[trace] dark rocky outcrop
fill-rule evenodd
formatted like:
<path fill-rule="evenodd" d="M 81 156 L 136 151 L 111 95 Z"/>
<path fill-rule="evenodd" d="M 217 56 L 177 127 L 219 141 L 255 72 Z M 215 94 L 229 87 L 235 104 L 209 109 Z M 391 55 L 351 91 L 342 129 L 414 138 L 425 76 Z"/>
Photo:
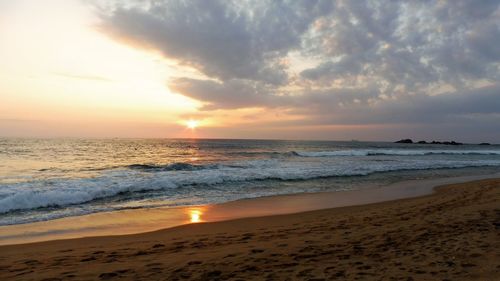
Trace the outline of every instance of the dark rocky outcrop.
<path fill-rule="evenodd" d="M 411 144 L 414 142 L 410 139 L 401 139 L 401 140 L 394 142 L 397 143 L 402 143 Z"/>
<path fill-rule="evenodd" d="M 400 140 L 395 142 L 395 143 L 399 143 L 412 144 L 412 143 L 419 144 L 430 144 L 449 145 L 463 145 L 463 143 L 454 141 L 443 141 L 445 142 L 436 141 L 428 142 L 423 140 L 416 142 L 414 142 L 410 139 L 402 139 Z M 482 143 L 479 145 L 489 145 L 489 143 Z"/>
<path fill-rule="evenodd" d="M 452 141 L 446 141 L 441 144 L 448 145 L 463 145 L 463 143 Z"/>
<path fill-rule="evenodd" d="M 478 145 L 492 145 L 489 143 L 483 142 L 485 143 L 481 143 Z"/>

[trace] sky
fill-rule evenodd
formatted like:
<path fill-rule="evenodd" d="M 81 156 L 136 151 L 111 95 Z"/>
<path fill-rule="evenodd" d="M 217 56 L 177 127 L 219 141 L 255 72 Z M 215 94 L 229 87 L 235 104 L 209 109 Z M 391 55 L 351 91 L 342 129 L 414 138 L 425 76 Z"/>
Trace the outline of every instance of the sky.
<path fill-rule="evenodd" d="M 244 138 L 267 139 L 394 140 L 404 138 L 474 142 L 500 142 L 500 5 L 499 0 L 407 1 L 328 1 L 320 0 L 286 1 L 263 0 L 257 1 L 188 1 L 20 0 L 14 1 L 0 0 L 0 136 L 29 137 L 146 137 Z"/>

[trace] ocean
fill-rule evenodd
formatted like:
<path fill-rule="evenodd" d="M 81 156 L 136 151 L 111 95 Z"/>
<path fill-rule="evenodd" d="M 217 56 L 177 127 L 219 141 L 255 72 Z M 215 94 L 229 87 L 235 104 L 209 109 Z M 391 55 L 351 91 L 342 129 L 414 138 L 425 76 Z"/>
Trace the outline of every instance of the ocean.
<path fill-rule="evenodd" d="M 350 190 L 385 185 L 404 180 L 496 173 L 500 171 L 500 146 L 463 145 L 459 146 L 438 145 L 402 144 L 382 142 L 370 142 L 251 140 L 180 139 L 25 139 L 0 138 L 0 225 L 21 224 L 100 212 L 138 208 L 169 207 L 220 203 L 239 199 L 295 193 Z"/>

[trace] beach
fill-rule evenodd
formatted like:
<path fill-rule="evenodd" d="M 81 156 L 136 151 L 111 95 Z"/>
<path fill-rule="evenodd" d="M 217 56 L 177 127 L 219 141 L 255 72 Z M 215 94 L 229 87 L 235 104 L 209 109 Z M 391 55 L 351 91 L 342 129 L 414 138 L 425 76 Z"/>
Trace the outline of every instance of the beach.
<path fill-rule="evenodd" d="M 500 47 L 500 11 L 500 1 L 254 1 L 117 0 L 0 1 L 0 225 L 0 281 L 23 280 L 44 281 L 89 280 L 271 280 L 405 280 L 475 280 L 500 280 Z"/>
<path fill-rule="evenodd" d="M 465 183 L 440 186 L 435 193 L 415 198 L 281 215 L 259 217 L 207 223 L 196 223 L 140 234 L 59 240 L 36 243 L 4 246 L 0 247 L 0 279 L 5 280 L 199 280 L 484 280 L 495 280 L 500 273 L 498 264 L 500 243 L 498 232 L 500 220 L 500 179 L 487 179 Z"/>

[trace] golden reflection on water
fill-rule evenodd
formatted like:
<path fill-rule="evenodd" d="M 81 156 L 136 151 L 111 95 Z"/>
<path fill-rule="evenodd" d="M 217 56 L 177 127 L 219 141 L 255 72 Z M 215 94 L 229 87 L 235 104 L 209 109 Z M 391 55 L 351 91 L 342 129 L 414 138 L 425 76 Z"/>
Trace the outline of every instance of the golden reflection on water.
<path fill-rule="evenodd" d="M 202 212 L 201 208 L 197 208 L 195 209 L 190 209 L 189 212 L 190 222 L 193 223 L 198 223 L 202 221 L 201 217 L 202 213 Z"/>

